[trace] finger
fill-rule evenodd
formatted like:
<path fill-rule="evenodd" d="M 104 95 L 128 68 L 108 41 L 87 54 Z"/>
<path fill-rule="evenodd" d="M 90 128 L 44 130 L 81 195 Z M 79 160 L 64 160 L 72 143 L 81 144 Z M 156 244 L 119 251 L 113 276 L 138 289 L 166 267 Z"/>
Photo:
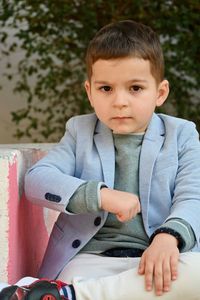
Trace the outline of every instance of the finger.
<path fill-rule="evenodd" d="M 123 222 L 125 222 L 124 216 L 121 214 L 117 214 L 116 216 L 118 220 L 118 221 Z"/>
<path fill-rule="evenodd" d="M 156 295 L 160 296 L 161 294 L 162 296 L 163 290 L 163 262 L 160 258 L 160 260 L 156 261 L 154 268 L 154 282 Z"/>
<path fill-rule="evenodd" d="M 133 207 L 129 212 L 128 214 L 129 218 L 129 220 L 130 220 L 135 217 L 135 210 Z"/>
<path fill-rule="evenodd" d="M 163 263 L 163 290 L 164 292 L 168 292 L 170 290 L 171 284 L 171 269 L 170 262 L 169 260 L 165 260 Z"/>
<path fill-rule="evenodd" d="M 130 218 L 130 217 L 124 214 L 120 214 L 120 213 L 116 215 L 117 219 L 121 222 L 123 223 L 129 220 Z"/>
<path fill-rule="evenodd" d="M 171 278 L 172 280 L 176 280 L 178 276 L 178 261 L 179 255 L 173 255 L 171 258 L 170 264 L 171 272 Z"/>
<path fill-rule="evenodd" d="M 137 213 L 140 213 L 141 211 L 141 207 L 140 202 L 138 202 Z"/>
<path fill-rule="evenodd" d="M 152 290 L 153 282 L 153 278 L 154 266 L 153 262 L 149 261 L 147 262 L 149 263 L 145 263 L 145 286 L 147 291 L 151 291 Z"/>
<path fill-rule="evenodd" d="M 132 209 L 132 211 L 130 213 L 130 219 L 134 218 L 137 214 L 138 213 L 136 208 Z"/>
<path fill-rule="evenodd" d="M 140 260 L 138 268 L 138 272 L 140 275 L 144 275 L 145 267 L 145 255 L 143 254 Z"/>

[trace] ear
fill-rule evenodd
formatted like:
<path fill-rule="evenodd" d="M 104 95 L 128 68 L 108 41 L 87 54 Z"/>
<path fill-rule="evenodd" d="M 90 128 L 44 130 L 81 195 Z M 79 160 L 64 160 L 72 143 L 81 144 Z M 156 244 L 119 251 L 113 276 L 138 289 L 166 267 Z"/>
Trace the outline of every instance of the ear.
<path fill-rule="evenodd" d="M 86 80 L 84 85 L 85 87 L 86 92 L 90 103 L 93 108 L 93 104 L 91 94 L 91 85 L 89 81 L 87 80 Z"/>
<path fill-rule="evenodd" d="M 158 94 L 156 102 L 156 106 L 158 106 L 158 107 L 162 105 L 165 101 L 167 98 L 169 94 L 169 82 L 166 80 L 164 80 L 159 84 L 158 89 Z"/>

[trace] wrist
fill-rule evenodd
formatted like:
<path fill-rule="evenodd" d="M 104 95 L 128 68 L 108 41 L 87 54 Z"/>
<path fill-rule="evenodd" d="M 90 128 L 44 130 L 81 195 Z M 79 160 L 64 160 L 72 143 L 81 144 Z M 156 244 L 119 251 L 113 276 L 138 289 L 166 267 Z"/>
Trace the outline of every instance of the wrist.
<path fill-rule="evenodd" d="M 161 243 L 165 243 L 176 246 L 177 248 L 178 246 L 178 242 L 177 238 L 170 234 L 166 233 L 158 233 L 158 235 L 157 233 L 155 237 L 154 237 L 152 242 L 156 242 L 157 241 Z"/>
<path fill-rule="evenodd" d="M 173 229 L 166 227 L 162 227 L 160 228 L 159 228 L 154 232 L 150 238 L 149 243 L 151 244 L 154 239 L 157 235 L 163 234 L 167 234 L 175 238 L 176 240 L 177 246 L 180 251 L 184 246 L 184 242 L 185 243 L 182 237 L 178 232 Z"/>
<path fill-rule="evenodd" d="M 106 183 L 100 182 L 99 181 L 97 188 L 97 193 L 98 203 L 98 207 L 101 211 L 102 207 L 102 198 L 101 200 L 102 196 L 101 198 L 101 192 L 102 188 L 106 188 L 108 187 L 104 184 Z"/>
<path fill-rule="evenodd" d="M 102 187 L 100 190 L 101 205 L 101 209 L 106 210 L 107 203 L 109 198 L 109 188 L 105 187 Z"/>

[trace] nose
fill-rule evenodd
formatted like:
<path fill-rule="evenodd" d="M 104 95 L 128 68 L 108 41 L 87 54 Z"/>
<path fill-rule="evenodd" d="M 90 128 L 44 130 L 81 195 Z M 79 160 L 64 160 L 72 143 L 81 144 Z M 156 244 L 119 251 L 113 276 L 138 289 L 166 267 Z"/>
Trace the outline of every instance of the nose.
<path fill-rule="evenodd" d="M 119 92 L 115 93 L 115 94 L 113 98 L 113 106 L 117 108 L 121 108 L 120 109 L 124 107 L 127 107 L 128 105 L 128 101 L 127 94 L 123 92 Z"/>

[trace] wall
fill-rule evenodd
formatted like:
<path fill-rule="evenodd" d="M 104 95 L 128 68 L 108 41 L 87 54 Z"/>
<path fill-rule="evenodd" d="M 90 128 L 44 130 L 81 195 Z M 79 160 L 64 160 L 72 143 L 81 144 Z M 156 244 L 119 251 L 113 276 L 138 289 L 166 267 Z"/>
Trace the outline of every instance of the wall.
<path fill-rule="evenodd" d="M 24 144 L 26 145 L 8 145 L 0 146 L 0 238 L 0 251 L 1 255 L 0 266 L 0 281 L 13 283 L 24 276 L 36 276 L 40 264 L 48 241 L 48 238 L 54 222 L 57 217 L 58 213 L 54 211 L 34 205 L 26 200 L 23 191 L 23 180 L 26 169 L 43 156 L 52 146 L 51 144 L 33 145 Z"/>

